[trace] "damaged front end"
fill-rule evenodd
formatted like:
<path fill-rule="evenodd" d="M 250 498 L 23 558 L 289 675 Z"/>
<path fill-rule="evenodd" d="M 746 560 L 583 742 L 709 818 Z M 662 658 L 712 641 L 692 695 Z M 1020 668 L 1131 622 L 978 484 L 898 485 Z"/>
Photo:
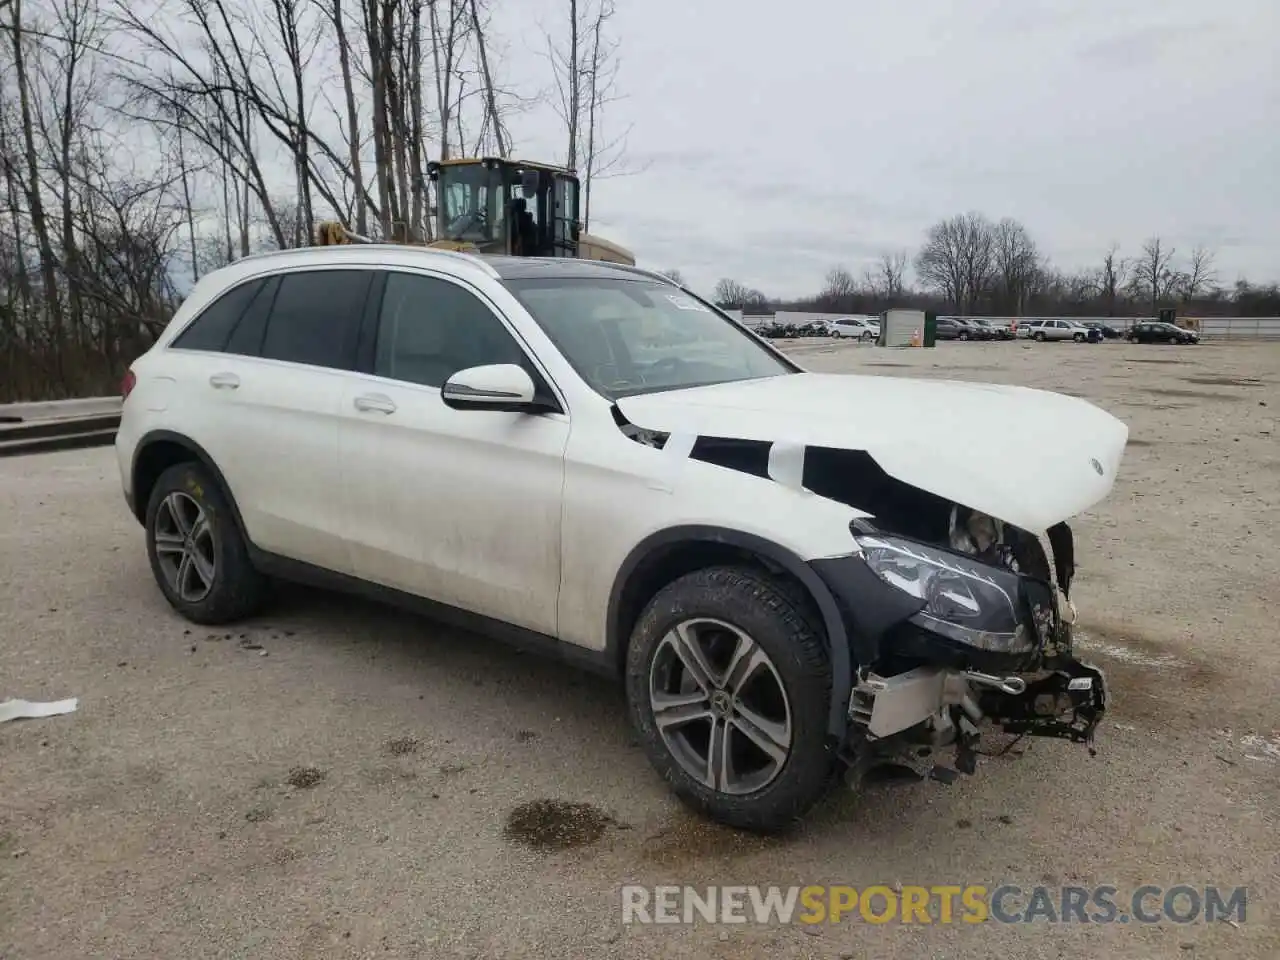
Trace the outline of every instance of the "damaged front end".
<path fill-rule="evenodd" d="M 1073 655 L 1071 585 L 1075 570 L 1073 534 L 1065 521 L 1107 496 L 1118 470 L 1129 431 L 1122 421 L 1078 398 L 1004 386 L 811 373 L 624 398 L 614 408 L 619 428 L 639 443 L 662 448 L 667 461 L 697 460 L 796 490 L 798 510 L 809 496 L 851 507 L 856 516 L 848 528 L 857 546 L 847 554 L 812 557 L 805 563 L 825 587 L 834 610 L 823 609 L 829 632 L 842 635 L 832 646 L 833 694 L 829 731 L 855 771 L 890 759 L 944 779 L 974 768 L 980 729 L 989 725 L 1013 735 L 1056 737 L 1090 745 L 1109 698 L 1103 674 Z M 1035 443 L 1045 421 L 1055 425 L 1051 444 Z M 942 752 L 954 750 L 954 765 L 938 764 Z"/>
<path fill-rule="evenodd" d="M 946 534 L 927 541 L 884 529 L 881 521 L 855 520 L 850 530 L 861 549 L 859 556 L 814 562 L 814 566 L 843 601 L 844 614 L 858 646 L 843 755 L 855 773 L 889 762 L 944 781 L 975 771 L 982 726 L 989 724 L 1010 734 L 1061 738 L 1090 745 L 1108 699 L 1103 673 L 1073 657 L 1074 607 L 1068 597 L 1075 565 L 1071 528 L 1060 522 L 1048 531 L 1053 563 L 1036 535 L 953 503 L 946 512 Z M 864 575 L 854 584 L 849 575 L 855 563 L 870 571 L 883 589 L 871 591 Z M 858 607 L 891 608 L 894 613 L 873 623 Z M 954 759 L 949 767 L 938 760 L 949 751 Z M 935 503 L 932 517 L 942 519 Z"/>

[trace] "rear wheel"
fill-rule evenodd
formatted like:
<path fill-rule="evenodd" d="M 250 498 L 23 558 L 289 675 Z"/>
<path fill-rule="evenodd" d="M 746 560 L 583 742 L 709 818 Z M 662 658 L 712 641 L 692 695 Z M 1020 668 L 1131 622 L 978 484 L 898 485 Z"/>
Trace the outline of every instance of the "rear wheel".
<path fill-rule="evenodd" d="M 1084 343 L 1086 338 L 1084 334 L 1078 333 L 1073 334 L 1073 340 L 1077 343 Z"/>
<path fill-rule="evenodd" d="M 247 617 L 259 607 L 265 595 L 265 579 L 253 566 L 228 501 L 215 480 L 198 463 L 188 462 L 172 466 L 158 478 L 149 498 L 146 515 L 146 535 L 148 555 L 155 578 L 168 602 L 187 619 L 200 624 L 222 624 Z"/>
<path fill-rule="evenodd" d="M 1033 334 L 1033 339 L 1038 342 L 1045 342 L 1046 336 L 1043 331 L 1038 331 Z"/>
<path fill-rule="evenodd" d="M 767 575 L 746 569 L 725 567 L 692 572 L 664 588 L 650 602 L 637 622 L 628 647 L 626 686 L 631 716 L 649 759 L 683 803 L 719 822 L 745 829 L 774 832 L 793 824 L 821 797 L 831 782 L 837 763 L 826 742 L 826 721 L 831 688 L 830 662 L 822 636 L 794 595 Z"/>

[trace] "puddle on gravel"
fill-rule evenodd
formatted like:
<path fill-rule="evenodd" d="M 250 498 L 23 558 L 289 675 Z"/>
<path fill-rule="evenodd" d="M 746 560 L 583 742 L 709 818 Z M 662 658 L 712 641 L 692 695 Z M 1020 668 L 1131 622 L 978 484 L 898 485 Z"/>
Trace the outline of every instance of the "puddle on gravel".
<path fill-rule="evenodd" d="M 1156 441 L 1141 439 L 1129 439 L 1126 444 L 1126 447 L 1147 447 L 1155 445 Z"/>
<path fill-rule="evenodd" d="M 786 835 L 764 835 L 735 830 L 682 811 L 673 824 L 645 838 L 641 851 L 642 858 L 650 863 L 668 867 L 677 867 L 713 861 L 726 861 L 786 844 Z"/>
<path fill-rule="evenodd" d="M 1208 664 L 1183 651 L 1176 651 L 1143 635 L 1131 624 L 1102 625 L 1085 623 L 1075 631 L 1077 651 L 1082 660 L 1093 663 L 1102 669 L 1107 678 L 1116 716 L 1156 725 L 1167 731 L 1185 724 L 1196 725 L 1197 700 L 1222 682 L 1223 676 Z"/>
<path fill-rule="evenodd" d="M 326 776 L 325 772 L 315 767 L 305 766 L 298 766 L 291 769 L 286 779 L 288 785 L 297 789 L 305 789 L 313 787 L 320 783 Z"/>
<path fill-rule="evenodd" d="M 1259 379 L 1243 377 L 1239 378 L 1220 376 L 1200 376 L 1198 377 L 1188 377 L 1180 378 L 1186 383 L 1211 386 L 1234 386 L 1245 387 L 1264 386 L 1263 381 Z"/>
<path fill-rule="evenodd" d="M 587 803 L 547 799 L 539 799 L 522 804 L 512 809 L 508 815 L 503 833 L 506 839 L 539 850 L 561 850 L 584 846 L 600 840 L 608 826 L 619 824 L 614 819 L 597 808 Z"/>
<path fill-rule="evenodd" d="M 416 753 L 420 746 L 420 742 L 417 738 L 410 736 L 406 736 L 389 740 L 386 742 L 385 747 L 386 752 L 394 756 L 407 756 Z"/>
<path fill-rule="evenodd" d="M 1172 388 L 1148 388 L 1146 392 L 1153 395 L 1204 400 L 1218 400 L 1236 402 L 1242 401 L 1244 397 L 1232 394 L 1208 391 L 1201 391 Z"/>

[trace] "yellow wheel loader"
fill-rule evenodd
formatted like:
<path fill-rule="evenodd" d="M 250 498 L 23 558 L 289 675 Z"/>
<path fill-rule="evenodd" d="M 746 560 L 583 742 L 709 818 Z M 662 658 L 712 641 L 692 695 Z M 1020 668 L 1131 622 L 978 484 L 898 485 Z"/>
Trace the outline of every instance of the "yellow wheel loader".
<path fill-rule="evenodd" d="M 579 216 L 579 179 L 573 171 L 545 164 L 492 158 L 431 161 L 427 175 L 436 186 L 435 239 L 426 246 L 473 253 L 589 259 L 636 265 L 632 252 L 603 238 L 582 232 Z M 368 241 L 335 221 L 318 223 L 316 242 L 320 245 Z"/>

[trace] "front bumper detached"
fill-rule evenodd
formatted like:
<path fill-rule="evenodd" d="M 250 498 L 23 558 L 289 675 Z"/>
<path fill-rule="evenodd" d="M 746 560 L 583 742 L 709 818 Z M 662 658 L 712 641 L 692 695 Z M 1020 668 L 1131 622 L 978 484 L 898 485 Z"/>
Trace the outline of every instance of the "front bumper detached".
<path fill-rule="evenodd" d="M 1094 733 L 1109 703 L 1105 676 L 1098 668 L 1068 656 L 1060 658 L 1053 669 L 1030 676 L 1004 676 L 924 665 L 887 677 L 868 670 L 861 674 L 852 692 L 849 705 L 850 741 L 847 758 L 854 767 L 870 767 L 882 762 L 904 765 L 947 782 L 957 773 L 972 774 L 976 768 L 977 746 L 985 725 L 1018 736 L 1038 736 L 1065 739 L 1092 747 Z M 955 762 L 949 767 L 937 762 L 951 749 Z"/>

